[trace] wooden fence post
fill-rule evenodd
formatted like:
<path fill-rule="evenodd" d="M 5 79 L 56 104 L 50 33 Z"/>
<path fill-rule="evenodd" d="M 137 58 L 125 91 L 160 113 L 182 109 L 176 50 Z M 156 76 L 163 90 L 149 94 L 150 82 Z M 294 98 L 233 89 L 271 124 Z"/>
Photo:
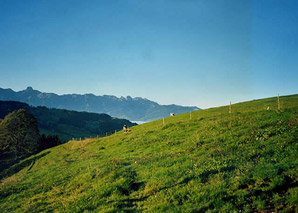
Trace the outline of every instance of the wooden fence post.
<path fill-rule="evenodd" d="M 277 99 L 278 104 L 277 102 L 278 106 L 278 110 L 280 110 L 280 104 L 279 93 Z"/>
<path fill-rule="evenodd" d="M 230 115 L 232 112 L 231 100 L 230 102 L 229 111 Z"/>

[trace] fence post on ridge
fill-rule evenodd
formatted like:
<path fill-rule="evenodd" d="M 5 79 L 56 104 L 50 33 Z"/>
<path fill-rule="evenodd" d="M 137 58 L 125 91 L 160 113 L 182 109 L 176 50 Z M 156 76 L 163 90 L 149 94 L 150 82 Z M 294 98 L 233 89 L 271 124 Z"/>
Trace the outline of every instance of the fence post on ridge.
<path fill-rule="evenodd" d="M 280 104 L 279 93 L 277 99 L 278 104 L 277 102 L 278 106 L 278 110 L 280 110 Z"/>
<path fill-rule="evenodd" d="M 230 102 L 229 111 L 230 115 L 232 112 L 231 100 Z"/>

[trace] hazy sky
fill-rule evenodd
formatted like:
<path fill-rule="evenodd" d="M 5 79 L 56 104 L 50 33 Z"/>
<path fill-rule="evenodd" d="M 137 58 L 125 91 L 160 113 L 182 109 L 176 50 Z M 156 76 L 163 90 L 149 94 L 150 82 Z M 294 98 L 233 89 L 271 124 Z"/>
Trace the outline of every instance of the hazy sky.
<path fill-rule="evenodd" d="M 298 93 L 298 0 L 131 0 L 0 0 L 0 87 L 18 91 L 30 86 L 44 92 L 54 92 L 60 94 L 76 93 L 81 94 L 89 93 L 121 96 L 144 97 L 162 104 L 193 105 L 204 108 L 229 104 L 229 100 L 236 102 L 272 96 Z"/>

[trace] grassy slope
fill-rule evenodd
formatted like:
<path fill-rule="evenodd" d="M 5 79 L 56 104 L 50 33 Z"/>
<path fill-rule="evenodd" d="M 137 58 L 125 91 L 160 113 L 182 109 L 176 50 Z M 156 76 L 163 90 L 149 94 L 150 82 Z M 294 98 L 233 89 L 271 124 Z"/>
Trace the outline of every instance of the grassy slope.
<path fill-rule="evenodd" d="M 170 211 L 191 212 L 211 210 L 229 211 L 233 210 L 256 211 L 268 210 L 275 211 L 298 211 L 298 95 L 280 97 L 282 112 L 277 111 L 276 98 L 272 98 L 236 104 L 232 108 L 233 114 L 228 113 L 228 106 L 193 112 L 191 121 L 188 113 L 165 119 L 165 124 L 160 120 L 133 127 L 131 132 L 126 134 L 119 132 L 111 136 L 94 140 L 72 141 L 42 152 L 27 159 L 1 174 L 9 177 L 3 179 L 0 187 L 0 212 L 30 212 L 51 211 L 55 210 L 68 212 L 99 211 L 103 212 L 136 211 Z M 264 110 L 269 106 L 271 110 Z"/>

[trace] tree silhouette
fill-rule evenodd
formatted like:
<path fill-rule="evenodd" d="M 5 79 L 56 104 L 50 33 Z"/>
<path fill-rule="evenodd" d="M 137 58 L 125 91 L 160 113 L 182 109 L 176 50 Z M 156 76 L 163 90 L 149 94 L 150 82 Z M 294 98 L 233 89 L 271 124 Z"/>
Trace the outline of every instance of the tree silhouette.
<path fill-rule="evenodd" d="M 38 151 L 39 145 L 39 132 L 36 120 L 33 115 L 29 113 L 24 109 L 20 109 L 19 111 L 14 111 L 6 116 L 0 125 L 0 146 L 1 152 L 7 152 L 14 153 L 15 158 L 22 156 L 30 155 Z"/>

